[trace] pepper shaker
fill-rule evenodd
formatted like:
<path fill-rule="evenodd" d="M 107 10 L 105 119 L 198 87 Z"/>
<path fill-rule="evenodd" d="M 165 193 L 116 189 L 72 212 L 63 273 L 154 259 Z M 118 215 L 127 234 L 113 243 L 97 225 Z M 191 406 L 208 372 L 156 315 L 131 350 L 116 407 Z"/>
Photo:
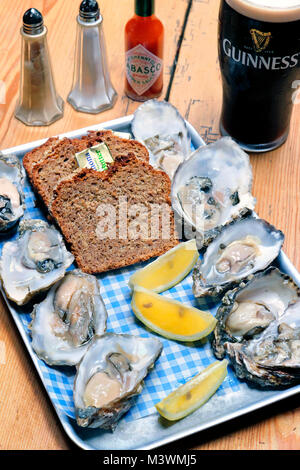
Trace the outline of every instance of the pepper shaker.
<path fill-rule="evenodd" d="M 19 98 L 15 112 L 15 117 L 27 125 L 36 126 L 45 126 L 49 125 L 63 116 L 64 103 L 61 97 L 57 94 L 54 81 L 51 64 L 47 41 L 47 29 L 44 24 L 42 15 L 38 10 L 31 8 L 24 13 L 23 20 L 23 26 L 21 30 L 22 43 L 21 62 L 20 91 Z"/>
<path fill-rule="evenodd" d="M 107 63 L 105 41 L 103 31 L 103 19 L 101 15 L 97 1 L 93 0 L 83 0 L 80 6 L 79 13 L 77 20 L 77 32 L 74 69 L 73 82 L 72 89 L 69 94 L 67 100 L 77 111 L 96 114 L 114 106 L 117 94 L 111 83 Z"/>

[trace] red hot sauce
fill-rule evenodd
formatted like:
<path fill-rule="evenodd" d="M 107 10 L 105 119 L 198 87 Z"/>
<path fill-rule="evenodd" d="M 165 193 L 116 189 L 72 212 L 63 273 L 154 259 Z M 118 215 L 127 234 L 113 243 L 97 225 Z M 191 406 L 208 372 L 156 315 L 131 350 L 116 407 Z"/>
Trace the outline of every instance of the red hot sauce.
<path fill-rule="evenodd" d="M 127 23 L 125 29 L 126 74 L 125 85 L 125 92 L 128 97 L 137 101 L 145 101 L 160 96 L 163 86 L 163 56 L 164 28 L 162 22 L 154 15 L 154 0 L 135 0 L 135 14 Z"/>

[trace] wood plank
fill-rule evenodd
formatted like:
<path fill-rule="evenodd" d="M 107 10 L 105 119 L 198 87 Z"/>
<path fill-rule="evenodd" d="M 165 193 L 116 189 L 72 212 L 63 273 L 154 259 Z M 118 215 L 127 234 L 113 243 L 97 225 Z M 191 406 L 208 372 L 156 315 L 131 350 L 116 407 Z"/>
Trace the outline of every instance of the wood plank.
<path fill-rule="evenodd" d="M 29 0 L 25 0 L 22 4 L 15 2 L 9 7 L 9 0 L 3 0 L 4 6 L 0 15 L 9 9 L 9 19 L 4 27 L 0 32 L 0 39 L 2 46 L 0 57 L 0 80 L 4 81 L 7 87 L 6 104 L 0 106 L 0 142 L 1 148 L 5 148 L 72 130 L 99 123 L 132 113 L 139 104 L 128 99 L 123 93 L 124 83 L 124 28 L 127 21 L 133 14 L 133 0 L 127 0 L 120 2 L 116 0 L 105 0 L 101 2 L 101 12 L 104 19 L 103 23 L 112 82 L 118 94 L 118 99 L 113 109 L 109 110 L 97 115 L 76 112 L 69 104 L 65 102 L 64 118 L 47 127 L 28 127 L 14 118 L 14 111 L 18 94 L 19 81 L 20 37 L 18 33 L 21 23 L 23 13 L 31 4 Z M 72 86 L 73 64 L 76 30 L 76 19 L 79 3 L 69 0 L 48 1 L 37 0 L 35 5 L 44 15 L 45 24 L 48 28 L 48 41 L 52 62 L 57 91 L 65 101 Z M 168 84 L 170 72 L 174 57 L 178 38 L 187 3 L 187 0 L 173 0 L 168 2 L 157 2 L 157 15 L 165 25 L 164 90 L 162 96 L 164 96 Z"/>
<path fill-rule="evenodd" d="M 170 100 L 201 134 L 207 143 L 211 142 L 219 138 L 219 121 L 222 96 L 221 81 L 217 53 L 217 35 L 219 2 L 212 0 L 194 0 L 192 10 L 190 14 L 171 92 Z M 299 186 L 300 174 L 300 141 L 299 137 L 300 121 L 300 108 L 299 103 L 294 109 L 289 138 L 285 145 L 275 151 L 263 154 L 251 155 L 251 162 L 253 166 L 254 181 L 253 192 L 257 200 L 257 213 L 283 231 L 285 236 L 284 250 L 296 267 L 300 270 L 300 219 L 299 206 L 300 190 Z M 223 433 L 209 431 L 210 440 L 205 440 L 205 444 L 199 445 L 203 438 L 203 433 L 193 439 L 194 449 L 248 449 L 299 449 L 300 439 L 300 408 L 294 409 L 296 401 L 290 401 L 291 408 L 280 414 L 281 404 L 275 409 L 278 414 L 274 418 L 266 411 L 259 414 L 261 421 L 248 426 L 249 418 L 240 419 L 238 428 L 229 424 L 223 427 Z"/>
<path fill-rule="evenodd" d="M 64 118 L 48 127 L 28 127 L 15 119 L 13 115 L 18 94 L 19 79 L 20 39 L 19 32 L 23 13 L 33 5 L 31 1 L 14 2 L 2 0 L 0 15 L 0 80 L 4 81 L 7 89 L 6 104 L 0 104 L 0 145 L 2 149 L 71 130 L 99 123 L 131 113 L 139 105 L 125 97 L 123 93 L 124 77 L 124 51 L 123 32 L 126 21 L 133 15 L 133 0 L 101 0 L 100 5 L 102 14 L 112 81 L 118 93 L 118 99 L 113 109 L 98 115 L 90 115 L 77 112 L 66 102 Z M 0 449 L 63 449 L 72 448 L 72 444 L 66 436 L 62 429 L 27 353 L 5 306 L 2 298 L 0 304 L 0 347 L 5 346 L 6 352 L 6 364 L 0 364 Z M 48 30 L 48 39 L 57 89 L 65 101 L 72 82 L 76 26 L 75 20 L 80 2 L 69 0 L 36 0 L 34 6 L 42 11 Z M 164 94 L 168 84 L 169 76 L 186 7 L 187 0 L 170 0 L 166 2 L 157 2 L 157 15 L 165 25 L 165 51 Z"/>

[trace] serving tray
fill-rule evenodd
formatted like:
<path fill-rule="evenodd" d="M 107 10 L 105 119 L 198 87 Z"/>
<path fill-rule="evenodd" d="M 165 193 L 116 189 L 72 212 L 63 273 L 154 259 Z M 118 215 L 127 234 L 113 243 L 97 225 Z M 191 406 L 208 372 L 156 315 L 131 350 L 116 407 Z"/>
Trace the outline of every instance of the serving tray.
<path fill-rule="evenodd" d="M 114 432 L 80 428 L 74 418 L 72 395 L 72 384 L 76 368 L 51 368 L 38 359 L 32 348 L 28 327 L 32 305 L 20 308 L 8 301 L 2 290 L 5 301 L 61 423 L 63 428 L 72 441 L 82 449 L 112 450 L 145 449 L 152 449 L 216 425 L 296 394 L 300 391 L 300 385 L 279 391 L 267 391 L 256 389 L 237 379 L 230 367 L 225 381 L 213 397 L 201 408 L 181 421 L 170 423 L 161 418 L 153 405 L 162 399 L 172 390 L 187 380 L 215 360 L 209 342 L 203 341 L 190 344 L 182 344 L 161 338 L 164 346 L 163 353 L 146 379 L 144 388 L 133 407 L 121 420 Z M 130 307 L 130 291 L 127 284 L 131 274 L 142 265 L 135 266 L 99 275 L 102 295 L 108 311 L 108 330 L 117 333 L 129 333 L 144 336 L 154 335 L 135 319 Z M 63 137 L 80 137 L 89 130 L 106 129 L 122 132 L 131 132 L 132 115 L 122 118 L 59 135 Z M 196 305 L 192 293 L 192 280 L 190 274 L 185 280 L 164 294 L 182 302 Z M 35 207 L 35 199 L 30 186 L 27 180 L 25 192 L 27 209 L 24 217 L 45 218 L 45 214 Z M 300 287 L 300 275 L 282 251 L 274 264 L 293 278 Z M 5 154 L 13 153 L 22 159 L 24 154 L 43 143 L 45 139 L 1 151 Z M 192 147 L 197 148 L 205 143 L 191 125 L 187 123 Z M 207 301 L 202 306 L 214 314 L 218 306 Z"/>

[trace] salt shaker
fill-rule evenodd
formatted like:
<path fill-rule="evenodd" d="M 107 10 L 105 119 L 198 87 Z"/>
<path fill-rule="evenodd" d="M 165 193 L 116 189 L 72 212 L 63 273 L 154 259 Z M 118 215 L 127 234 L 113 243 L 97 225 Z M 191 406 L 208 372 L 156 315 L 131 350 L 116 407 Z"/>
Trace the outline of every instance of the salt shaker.
<path fill-rule="evenodd" d="M 19 98 L 15 112 L 15 117 L 27 125 L 34 126 L 45 126 L 49 125 L 63 116 L 64 103 L 61 97 L 57 94 L 54 81 L 49 53 L 47 41 L 47 29 L 44 25 L 42 14 L 37 10 L 32 8 L 25 12 L 23 19 L 23 26 L 21 30 L 22 43 L 21 62 L 20 91 Z"/>
<path fill-rule="evenodd" d="M 78 111 L 97 114 L 114 106 L 117 94 L 111 83 L 107 63 L 105 43 L 103 31 L 103 19 L 101 15 L 97 1 L 93 0 L 84 0 L 80 5 L 79 14 L 77 18 L 77 32 L 73 81 L 72 88 L 68 96 L 67 101 Z"/>

